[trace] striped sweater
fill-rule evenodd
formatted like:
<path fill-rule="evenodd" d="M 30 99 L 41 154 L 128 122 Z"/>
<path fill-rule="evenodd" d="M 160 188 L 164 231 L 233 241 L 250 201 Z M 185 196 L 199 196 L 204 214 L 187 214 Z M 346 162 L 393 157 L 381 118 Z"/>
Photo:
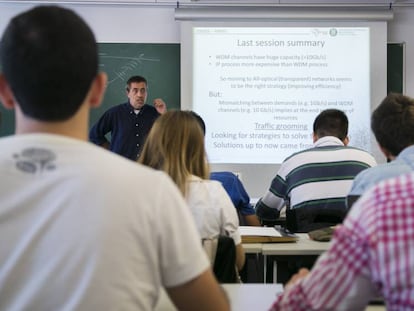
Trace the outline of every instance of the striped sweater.
<path fill-rule="evenodd" d="M 322 210 L 329 214 L 331 210 L 344 217 L 346 213 L 346 197 L 350 189 L 354 178 L 361 170 L 377 165 L 372 155 L 367 152 L 357 148 L 345 146 L 337 137 L 327 136 L 316 141 L 314 147 L 294 154 L 283 162 L 267 193 L 259 200 L 256 206 L 256 212 L 261 219 L 269 220 L 277 218 L 282 207 L 288 203 L 287 222 L 290 223 L 294 220 L 290 219 L 292 214 L 300 218 L 313 218 L 312 214 L 318 213 Z M 305 222 L 313 222 L 313 219 L 304 219 Z M 296 228 L 292 231 L 304 231 Z"/>

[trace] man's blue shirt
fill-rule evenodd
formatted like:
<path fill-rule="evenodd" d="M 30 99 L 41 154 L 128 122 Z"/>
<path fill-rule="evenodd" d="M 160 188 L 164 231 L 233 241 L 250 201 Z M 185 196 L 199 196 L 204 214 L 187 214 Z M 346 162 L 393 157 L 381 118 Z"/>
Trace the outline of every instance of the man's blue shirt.
<path fill-rule="evenodd" d="M 110 150 L 125 157 L 135 161 L 138 157 L 141 151 L 146 138 L 153 124 L 159 115 L 159 114 L 155 108 L 146 104 L 141 108 L 138 114 L 135 113 L 134 108 L 127 102 L 122 104 L 109 108 L 93 126 L 90 130 L 89 137 L 90 141 L 98 145 L 101 145 L 107 142 L 110 144 Z M 111 138 L 110 143 L 108 139 L 104 136 L 109 133 L 111 134 Z"/>
<path fill-rule="evenodd" d="M 360 172 L 355 178 L 352 185 L 349 195 L 361 195 L 367 190 L 371 187 L 375 185 L 379 182 L 383 180 L 414 171 L 414 146 L 409 146 L 399 153 L 396 159 L 388 163 L 385 163 L 365 170 Z"/>
<path fill-rule="evenodd" d="M 231 172 L 227 172 L 223 171 L 224 172 L 212 172 L 210 175 L 210 179 L 220 181 L 231 199 L 234 205 L 241 215 L 245 216 L 250 215 L 254 215 L 255 211 L 250 202 L 250 198 L 240 180 L 236 175 Z"/>

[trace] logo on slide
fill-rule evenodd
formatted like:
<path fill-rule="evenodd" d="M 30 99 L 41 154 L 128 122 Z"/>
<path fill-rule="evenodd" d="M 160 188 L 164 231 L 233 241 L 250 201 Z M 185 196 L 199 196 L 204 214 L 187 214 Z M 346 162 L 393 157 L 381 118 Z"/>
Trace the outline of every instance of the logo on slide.
<path fill-rule="evenodd" d="M 331 28 L 329 32 L 330 36 L 334 37 L 335 36 L 338 34 L 338 30 L 335 28 Z"/>

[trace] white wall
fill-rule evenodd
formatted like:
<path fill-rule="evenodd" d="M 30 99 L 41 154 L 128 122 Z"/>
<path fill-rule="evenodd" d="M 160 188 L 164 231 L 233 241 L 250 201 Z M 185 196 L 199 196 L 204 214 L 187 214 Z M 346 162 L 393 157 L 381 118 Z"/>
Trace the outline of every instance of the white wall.
<path fill-rule="evenodd" d="M 396 8 L 394 11 L 394 20 L 389 24 L 388 31 L 388 42 L 406 42 L 406 65 L 405 69 L 406 77 L 406 94 L 414 97 L 414 38 L 413 34 L 414 28 L 414 7 L 405 7 L 403 8 Z"/>
<path fill-rule="evenodd" d="M 87 21 L 95 33 L 96 37 L 99 42 L 130 42 L 153 43 L 180 43 L 179 23 L 174 20 L 174 7 L 157 6 L 148 6 L 140 7 L 136 6 L 108 5 L 66 5 L 66 7 L 73 9 Z M 8 22 L 11 17 L 33 6 L 30 4 L 10 4 L 0 3 L 0 32 L 2 33 Z"/>

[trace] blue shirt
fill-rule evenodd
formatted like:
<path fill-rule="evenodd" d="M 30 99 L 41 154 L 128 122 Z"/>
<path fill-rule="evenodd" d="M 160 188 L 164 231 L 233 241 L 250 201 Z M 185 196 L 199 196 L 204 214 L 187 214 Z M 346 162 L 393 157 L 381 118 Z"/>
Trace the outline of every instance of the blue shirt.
<path fill-rule="evenodd" d="M 159 115 L 159 114 L 155 108 L 146 104 L 141 108 L 138 114 L 136 114 L 133 107 L 128 102 L 110 108 L 106 111 L 90 130 L 89 137 L 90 141 L 98 145 L 109 143 L 105 135 L 109 133 L 111 134 L 110 150 L 118 154 L 135 161 L 138 157 L 140 153 L 146 138 L 153 124 Z"/>
<path fill-rule="evenodd" d="M 245 216 L 250 215 L 254 215 L 255 211 L 250 202 L 250 198 L 240 180 L 236 175 L 231 172 L 212 172 L 210 175 L 210 179 L 220 181 L 230 197 L 234 205 L 241 215 Z"/>
<path fill-rule="evenodd" d="M 367 190 L 371 187 L 375 185 L 382 180 L 398 176 L 399 175 L 413 171 L 414 171 L 414 146 L 409 146 L 399 153 L 396 159 L 391 162 L 382 164 L 375 167 L 370 168 L 361 172 L 354 179 L 349 195 L 361 195 Z"/>

